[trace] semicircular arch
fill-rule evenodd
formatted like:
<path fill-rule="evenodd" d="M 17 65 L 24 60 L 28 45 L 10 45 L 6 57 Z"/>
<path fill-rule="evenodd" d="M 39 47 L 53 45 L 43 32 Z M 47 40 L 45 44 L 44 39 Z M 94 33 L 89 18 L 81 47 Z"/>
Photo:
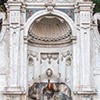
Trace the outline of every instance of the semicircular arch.
<path fill-rule="evenodd" d="M 75 30 L 76 32 L 75 28 L 75 24 L 71 18 L 66 14 L 65 13 L 58 10 L 54 10 L 51 12 L 50 12 L 46 10 L 43 10 L 39 11 L 32 15 L 27 21 L 24 27 L 25 31 L 25 32 L 24 36 L 27 37 L 28 35 L 28 31 L 32 23 L 38 18 L 45 15 L 49 14 L 61 17 L 62 18 L 68 23 L 71 29 L 73 37 L 74 35 L 75 37 Z"/>

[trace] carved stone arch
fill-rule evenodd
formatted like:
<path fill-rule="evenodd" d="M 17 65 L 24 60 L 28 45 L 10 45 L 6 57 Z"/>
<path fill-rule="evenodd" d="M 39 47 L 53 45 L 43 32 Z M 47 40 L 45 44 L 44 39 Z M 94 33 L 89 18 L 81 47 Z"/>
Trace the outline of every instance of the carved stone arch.
<path fill-rule="evenodd" d="M 63 77 L 65 75 L 65 71 L 64 70 L 65 69 L 65 65 L 63 65 L 64 69 L 62 69 L 61 70 L 59 69 L 59 65 L 60 65 L 65 62 L 62 62 L 59 64 L 60 56 L 62 52 L 66 52 L 66 50 L 63 51 L 61 51 L 62 48 L 61 48 L 61 46 L 64 48 L 64 47 L 67 48 L 68 50 L 72 50 L 72 39 L 71 40 L 72 36 L 75 36 L 76 35 L 76 32 L 75 32 L 76 30 L 74 22 L 72 20 L 70 17 L 68 17 L 68 15 L 58 10 L 54 10 L 50 12 L 46 10 L 41 10 L 41 11 L 39 11 L 32 15 L 27 21 L 24 28 L 25 30 L 24 39 L 29 42 L 28 43 L 25 43 L 25 46 L 26 46 L 26 50 L 30 49 L 29 50 L 35 51 L 33 51 L 38 53 L 38 58 L 39 60 L 38 61 L 34 61 L 35 64 L 34 64 L 34 76 L 33 77 L 31 77 L 31 80 L 33 80 L 33 84 L 35 84 L 36 81 L 38 85 L 40 83 L 40 85 L 39 86 L 40 88 L 38 89 L 38 88 L 35 88 L 33 89 L 33 86 L 32 89 L 33 89 L 33 92 L 36 92 L 31 94 L 31 91 L 29 95 L 31 98 L 34 98 L 35 96 L 39 94 L 40 95 L 40 93 L 37 93 L 39 89 L 41 90 L 42 89 L 42 87 L 40 87 L 40 85 L 43 85 L 43 86 L 46 85 L 47 86 L 48 83 L 47 82 L 50 79 L 50 84 L 52 86 L 52 84 L 57 84 L 58 85 L 58 83 L 57 82 L 64 82 L 65 83 L 66 77 Z M 45 18 L 47 18 L 47 20 L 51 21 L 51 20 L 49 20 L 49 18 L 52 19 L 53 21 L 55 21 L 55 22 L 59 22 L 59 25 L 62 25 L 62 24 L 60 24 L 60 23 L 63 23 L 64 29 L 66 29 L 66 30 L 69 29 L 70 30 L 71 35 L 69 34 L 64 41 L 62 36 L 68 33 L 68 32 L 62 30 L 62 33 L 61 32 L 59 32 L 60 34 L 56 34 L 56 36 L 52 34 L 54 36 L 57 37 L 56 39 L 58 39 L 58 35 L 61 36 L 61 40 L 58 41 L 58 40 L 57 40 L 57 42 L 53 41 L 52 42 L 50 41 L 49 42 L 47 41 L 48 43 L 51 43 L 49 46 L 50 46 L 50 48 L 47 47 L 48 46 L 48 44 L 46 44 L 46 47 L 44 47 L 45 44 L 44 45 L 43 44 L 41 49 L 41 45 L 43 42 L 38 45 L 36 44 L 35 43 L 39 43 L 39 42 L 37 42 L 38 39 L 35 40 L 36 41 L 35 43 L 33 42 L 33 43 L 30 43 L 30 41 L 28 41 L 28 38 L 30 40 L 31 37 L 28 36 L 33 36 L 30 33 L 33 32 L 33 35 L 40 36 L 44 38 L 45 36 L 44 34 L 41 36 L 41 34 L 35 34 L 35 32 L 31 31 L 31 29 L 34 30 L 37 27 L 38 30 L 38 25 L 36 24 L 38 22 L 40 23 L 40 22 L 43 22 L 43 26 L 45 23 L 44 23 L 45 21 L 44 22 Z M 45 74 L 46 69 L 51 68 L 53 71 L 54 72 L 52 76 L 48 76 Z M 41 59 L 40 58 L 42 54 L 47 57 L 44 57 L 45 58 L 48 57 L 48 59 L 47 59 L 41 63 Z M 72 59 L 68 58 L 67 61 L 70 66 L 70 63 L 69 62 L 72 62 L 70 60 Z M 67 40 L 67 37 L 70 38 L 71 41 L 68 42 L 65 41 Z M 58 45 L 59 46 L 60 42 L 61 44 L 59 48 L 55 46 L 55 45 Z M 54 33 L 58 32 L 59 31 L 59 27 L 57 31 L 54 31 Z M 51 59 L 52 63 L 46 63 L 51 60 Z M 71 100 L 70 98 L 72 97 L 69 95 L 68 99 L 69 98 L 69 100 Z M 41 100 L 47 100 L 47 99 L 45 99 L 45 95 L 43 94 L 44 95 L 44 99 Z M 36 25 L 36 27 L 33 29 L 33 25 L 35 26 Z M 58 48 L 56 51 L 53 49 Z M 41 30 L 39 30 L 40 31 L 40 33 L 42 33 L 42 31 Z M 52 43 L 55 43 L 55 45 L 53 44 L 53 46 L 52 46 Z M 62 73 L 64 71 L 64 74 L 59 74 Z M 61 27 L 63 28 L 62 26 L 60 26 L 60 29 L 61 29 Z M 65 43 L 65 45 L 62 46 L 62 44 L 64 44 Z M 61 87 L 66 87 L 65 85 Z M 49 37 L 51 39 L 52 37 L 51 38 L 47 35 L 47 37 Z M 63 32 L 65 32 L 64 34 L 62 34 Z M 53 61 L 56 60 L 57 62 Z M 33 97 L 30 96 L 34 95 Z M 54 95 L 50 96 L 53 97 Z M 49 32 L 46 30 L 46 32 Z M 33 39 L 35 39 L 34 36 Z M 25 58 L 25 60 L 28 58 Z M 38 73 L 37 73 L 37 70 L 38 70 Z M 62 83 L 59 83 L 59 85 Z M 67 96 L 65 95 L 66 98 L 68 95 Z M 46 24 L 48 26 L 48 24 Z M 55 25 L 54 23 L 53 25 Z M 50 32 L 49 34 L 51 34 Z M 68 47 L 66 47 L 68 45 Z M 70 44 L 71 46 L 69 46 Z M 37 50 L 39 48 L 39 50 Z M 62 78 L 61 80 L 60 78 Z M 55 90 L 54 92 L 56 92 Z M 67 27 L 68 24 L 68 27 Z M 57 93 L 58 93 L 58 90 Z M 51 25 L 51 23 L 50 24 Z M 43 27 L 42 28 L 43 29 Z M 53 30 L 52 28 L 51 28 Z M 37 33 L 37 31 L 36 32 Z M 30 88 L 29 89 L 30 90 Z"/>
<path fill-rule="evenodd" d="M 73 36 L 76 36 L 76 31 L 75 24 L 71 18 L 66 14 L 58 10 L 54 10 L 51 12 L 46 11 L 48 10 L 43 10 L 39 11 L 32 15 L 28 20 L 25 25 L 25 29 L 24 27 L 25 31 L 24 37 L 27 38 L 29 29 L 32 23 L 38 18 L 44 15 L 50 14 L 53 15 L 58 16 L 64 19 L 69 25 L 71 29 Z"/>

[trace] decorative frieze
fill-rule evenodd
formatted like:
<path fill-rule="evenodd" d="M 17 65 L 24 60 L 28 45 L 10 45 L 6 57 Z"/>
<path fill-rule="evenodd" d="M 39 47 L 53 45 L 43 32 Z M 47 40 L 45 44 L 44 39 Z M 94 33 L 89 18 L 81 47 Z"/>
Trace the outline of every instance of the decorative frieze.
<path fill-rule="evenodd" d="M 53 9 L 61 11 L 65 13 L 74 21 L 74 9 L 65 8 L 61 9 L 60 8 L 56 8 L 55 5 L 50 5 L 53 6 Z M 47 8 L 27 8 L 26 11 L 26 20 L 28 20 L 32 15 L 41 10 L 45 10 Z M 45 4 L 47 5 L 45 5 L 48 9 L 49 11 L 49 5 Z"/>
<path fill-rule="evenodd" d="M 56 3 L 71 3 L 76 1 L 74 0 L 24 0 L 27 2 L 40 3 L 49 3 L 47 2 Z"/>
<path fill-rule="evenodd" d="M 56 60 L 58 59 L 59 55 L 59 53 L 41 53 L 41 64 L 43 59 L 44 60 L 48 59 L 48 63 L 51 64 L 51 59 Z M 59 59 L 57 62 L 58 64 Z"/>

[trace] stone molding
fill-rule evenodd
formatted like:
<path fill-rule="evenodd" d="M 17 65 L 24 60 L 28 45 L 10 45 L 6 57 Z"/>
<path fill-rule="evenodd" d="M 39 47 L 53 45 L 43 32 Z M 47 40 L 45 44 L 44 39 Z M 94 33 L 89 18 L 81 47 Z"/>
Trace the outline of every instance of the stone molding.
<path fill-rule="evenodd" d="M 19 95 L 26 94 L 25 90 L 24 90 L 19 87 L 6 87 L 3 93 L 5 95 Z"/>

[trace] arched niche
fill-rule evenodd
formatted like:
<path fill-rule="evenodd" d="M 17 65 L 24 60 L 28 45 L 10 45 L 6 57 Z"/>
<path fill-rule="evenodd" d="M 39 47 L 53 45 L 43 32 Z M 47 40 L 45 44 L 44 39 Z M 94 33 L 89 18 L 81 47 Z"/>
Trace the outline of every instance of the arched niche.
<path fill-rule="evenodd" d="M 58 16 L 56 16 L 52 14 L 48 14 L 44 15 L 40 17 L 37 18 L 31 25 L 28 32 L 28 41 L 29 45 L 33 45 L 38 46 L 36 45 L 40 46 L 45 47 L 43 46 L 49 47 L 47 46 L 53 47 L 57 47 L 55 46 L 59 45 L 57 46 L 67 44 L 72 41 L 72 32 L 70 27 L 68 23 L 62 18 Z"/>
<path fill-rule="evenodd" d="M 27 21 L 24 27 L 25 31 L 25 32 L 24 36 L 27 37 L 28 36 L 28 32 L 31 25 L 36 19 L 42 16 L 44 16 L 48 14 L 49 14 L 61 17 L 62 18 L 68 23 L 71 28 L 73 36 L 77 35 L 76 34 L 75 24 L 71 18 L 69 17 L 68 16 L 68 15 L 58 10 L 54 10 L 51 12 L 50 12 L 46 10 L 43 10 L 39 11 L 33 14 Z"/>
<path fill-rule="evenodd" d="M 73 41 L 75 34 L 75 29 L 73 21 L 67 15 L 60 11 L 56 10 L 49 12 L 46 10 L 41 10 L 43 11 L 39 11 L 32 16 L 32 17 L 28 19 L 27 23 L 25 25 L 25 31 L 24 38 L 27 39 L 27 46 L 28 56 L 32 58 L 32 60 L 30 59 L 28 59 L 29 63 L 27 64 L 30 64 L 30 60 L 35 62 L 34 63 L 34 64 L 30 66 L 30 65 L 27 66 L 29 71 L 28 72 L 28 80 L 29 88 L 31 85 L 32 87 L 34 83 L 48 83 L 48 80 L 50 80 L 50 83 L 60 83 L 62 82 L 66 84 L 71 88 L 72 84 L 72 63 L 73 45 Z M 52 75 L 48 76 L 47 73 L 48 69 L 50 69 L 52 73 Z M 29 69 L 31 66 L 31 69 L 33 65 L 33 77 L 31 73 L 32 73 L 32 70 Z"/>

